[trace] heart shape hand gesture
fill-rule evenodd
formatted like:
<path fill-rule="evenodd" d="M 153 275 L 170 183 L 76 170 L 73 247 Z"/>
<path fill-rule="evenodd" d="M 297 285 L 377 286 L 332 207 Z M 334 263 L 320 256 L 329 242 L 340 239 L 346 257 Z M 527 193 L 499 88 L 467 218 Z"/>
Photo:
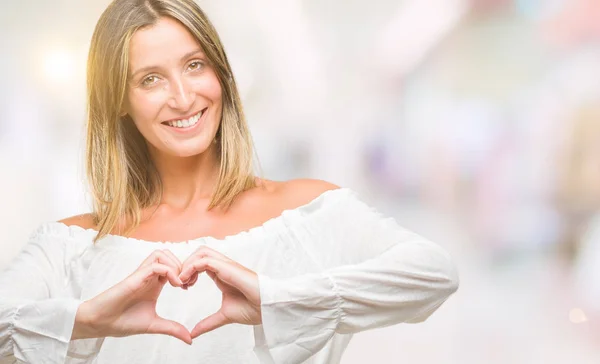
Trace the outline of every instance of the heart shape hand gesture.
<path fill-rule="evenodd" d="M 183 283 L 184 290 L 195 283 L 199 274 L 206 272 L 222 293 L 222 305 L 218 311 L 202 320 L 195 326 L 191 333 L 192 339 L 228 324 L 235 323 L 250 325 L 258 325 L 262 323 L 261 314 L 261 304 L 257 274 L 222 254 L 207 247 L 202 247 L 184 261 L 179 277 Z"/>
<path fill-rule="evenodd" d="M 159 250 L 154 252 L 127 278 L 90 300 L 84 302 L 79 306 L 71 339 L 114 336 L 119 337 L 148 333 L 170 335 L 190 344 L 194 338 L 228 324 L 235 323 L 250 325 L 261 324 L 261 305 L 257 274 L 209 247 L 201 247 L 182 263 L 168 250 Z M 168 281 L 172 286 L 186 289 L 196 283 L 199 274 L 205 273 L 211 278 L 222 293 L 222 305 L 218 311 L 200 321 L 191 332 L 178 322 L 167 320 L 156 314 L 156 303 L 164 286 Z"/>

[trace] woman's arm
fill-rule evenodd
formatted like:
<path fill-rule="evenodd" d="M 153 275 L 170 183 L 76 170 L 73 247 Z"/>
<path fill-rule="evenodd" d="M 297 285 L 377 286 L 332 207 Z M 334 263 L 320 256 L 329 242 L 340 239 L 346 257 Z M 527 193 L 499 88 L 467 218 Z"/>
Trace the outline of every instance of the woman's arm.
<path fill-rule="evenodd" d="M 71 354 L 79 359 L 91 361 L 100 350 L 104 336 L 119 337 L 147 333 L 171 335 L 191 345 L 191 337 L 189 331 L 179 323 L 164 319 L 157 315 L 155 310 L 156 302 L 165 284 L 181 287 L 182 283 L 179 279 L 180 263 L 174 255 L 168 251 L 157 250 L 148 256 L 127 278 L 91 299 L 81 302 L 79 289 L 87 267 L 80 260 L 84 250 L 93 242 L 70 241 L 69 235 L 57 235 L 47 232 L 51 229 L 46 225 L 34 232 L 29 242 L 7 269 L 0 274 L 0 362 L 16 359 L 26 363 L 63 363 Z M 71 340 L 77 340 L 73 346 Z"/>
<path fill-rule="evenodd" d="M 80 301 L 69 292 L 69 281 L 76 278 L 71 276 L 66 260 L 72 251 L 65 240 L 50 235 L 43 226 L 34 231 L 25 247 L 4 271 L 0 275 L 0 361 L 16 359 L 28 363 L 63 363 L 66 357 L 76 316 Z"/>
<path fill-rule="evenodd" d="M 293 231 L 323 271 L 309 274 L 287 279 L 275 279 L 259 274 L 262 319 L 263 325 L 255 327 L 256 351 L 264 363 L 301 363 L 320 350 L 336 333 L 349 334 L 400 323 L 414 323 L 424 321 L 458 288 L 458 276 L 456 268 L 448 254 L 439 246 L 399 226 L 394 219 L 384 217 L 375 210 L 359 200 L 354 192 L 346 189 L 327 196 L 340 200 L 332 201 L 327 211 L 313 217 L 310 224 L 298 224 Z"/>

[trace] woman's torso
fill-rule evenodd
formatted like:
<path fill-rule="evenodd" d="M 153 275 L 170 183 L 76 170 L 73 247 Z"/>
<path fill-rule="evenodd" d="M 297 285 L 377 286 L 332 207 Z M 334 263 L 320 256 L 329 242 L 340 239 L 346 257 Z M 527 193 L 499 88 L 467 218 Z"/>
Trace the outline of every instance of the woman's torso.
<path fill-rule="evenodd" d="M 148 227 L 137 230 L 130 238 L 110 234 L 95 244 L 89 244 L 96 233 L 94 229 L 55 223 L 53 229 L 67 229 L 67 233 L 88 246 L 79 260 L 70 267 L 72 275 L 81 287 L 81 300 L 90 299 L 124 279 L 136 269 L 145 258 L 157 249 L 170 249 L 182 262 L 199 247 L 206 246 L 216 250 L 252 270 L 274 278 L 286 278 L 321 270 L 320 266 L 303 246 L 302 239 L 294 235 L 287 226 L 303 222 L 296 210 L 281 207 L 293 203 L 299 203 L 298 196 L 285 197 L 284 187 L 271 184 L 271 189 L 262 192 L 262 200 L 271 204 L 266 208 L 259 209 L 256 203 L 261 200 L 260 192 L 246 196 L 244 208 L 237 207 L 237 219 L 221 220 L 217 229 L 203 228 L 194 230 L 195 235 L 203 237 L 172 242 L 158 242 L 141 239 L 153 231 Z M 121 338 L 105 338 L 95 362 L 99 364 L 121 362 L 146 364 L 171 362 L 188 363 L 259 363 L 254 353 L 254 332 L 252 326 L 233 324 L 218 329 L 195 339 L 191 347 L 171 337 L 162 335 L 140 335 Z M 186 291 L 166 285 L 157 303 L 157 313 L 164 318 L 178 321 L 191 330 L 198 321 L 218 310 L 221 302 L 220 292 L 206 275 L 200 275 L 196 284 Z M 350 335 L 336 335 L 330 343 L 307 363 L 336 363 L 349 340 Z M 77 363 L 77 342 L 73 343 L 72 363 Z M 249 228 L 245 227 L 251 222 L 256 222 Z M 185 234 L 193 233 L 189 229 Z"/>

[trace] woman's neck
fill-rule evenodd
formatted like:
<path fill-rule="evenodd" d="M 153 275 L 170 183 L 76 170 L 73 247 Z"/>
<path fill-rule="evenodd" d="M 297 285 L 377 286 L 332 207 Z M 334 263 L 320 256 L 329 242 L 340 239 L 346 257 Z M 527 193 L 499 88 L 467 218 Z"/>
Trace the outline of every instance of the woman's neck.
<path fill-rule="evenodd" d="M 153 154 L 153 160 L 162 182 L 162 194 L 161 205 L 169 205 L 171 208 L 184 210 L 197 202 L 205 201 L 209 201 L 216 186 L 220 167 L 220 164 L 216 155 L 215 148 L 211 148 L 203 153 L 189 157 L 178 157 Z"/>

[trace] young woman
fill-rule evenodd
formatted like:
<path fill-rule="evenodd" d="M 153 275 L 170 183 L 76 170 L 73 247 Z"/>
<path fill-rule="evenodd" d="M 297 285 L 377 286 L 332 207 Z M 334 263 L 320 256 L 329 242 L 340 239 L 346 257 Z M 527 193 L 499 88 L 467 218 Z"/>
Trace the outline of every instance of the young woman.
<path fill-rule="evenodd" d="M 354 332 L 401 323 L 423 321 L 457 289 L 457 272 L 448 254 L 438 246 L 398 226 L 392 218 L 386 218 L 360 200 L 354 191 L 317 180 L 268 181 L 253 175 L 253 148 L 231 69 L 216 31 L 193 0 L 115 0 L 99 19 L 91 44 L 88 68 L 88 106 L 87 171 L 95 202 L 93 213 L 41 225 L 22 252 L 0 276 L 0 362 L 61 363 L 337 363 Z"/>

